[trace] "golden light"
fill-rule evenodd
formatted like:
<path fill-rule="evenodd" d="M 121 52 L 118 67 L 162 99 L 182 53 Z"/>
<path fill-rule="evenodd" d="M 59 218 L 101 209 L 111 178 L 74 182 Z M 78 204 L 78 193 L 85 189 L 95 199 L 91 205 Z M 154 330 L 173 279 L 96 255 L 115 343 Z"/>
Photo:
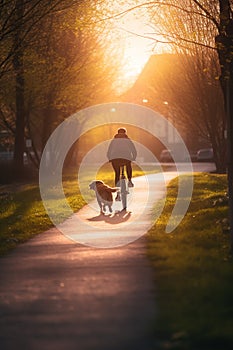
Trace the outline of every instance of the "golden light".
<path fill-rule="evenodd" d="M 123 64 L 121 67 L 122 75 L 122 79 L 126 85 L 131 86 L 142 71 L 150 56 L 152 54 L 151 41 L 149 41 L 142 35 L 146 33 L 146 27 L 141 20 L 132 17 L 131 21 L 127 23 L 127 27 L 125 24 L 125 38 L 124 55 L 122 59 Z M 139 36 L 139 28 L 142 36 Z"/>
<path fill-rule="evenodd" d="M 146 38 L 146 35 L 150 29 L 148 25 L 149 19 L 146 10 L 134 11 L 130 11 L 125 13 L 121 16 L 114 17 L 114 15 L 124 12 L 129 6 L 126 1 L 124 5 L 117 2 L 109 2 L 106 6 L 109 6 L 109 13 L 113 16 L 106 24 L 107 35 L 113 56 L 115 53 L 118 57 L 118 66 L 120 71 L 118 85 L 121 90 L 125 90 L 133 84 L 147 62 L 152 53 L 154 42 Z"/>
<path fill-rule="evenodd" d="M 151 52 L 148 47 L 148 43 L 147 39 L 130 36 L 127 40 L 126 42 L 124 58 L 125 60 L 125 64 L 122 68 L 122 70 L 124 77 L 130 79 L 130 78 L 135 79 L 140 73 L 144 67 L 149 58 L 151 54 Z M 135 23 L 135 30 L 137 26 L 137 23 Z"/>
<path fill-rule="evenodd" d="M 128 1 L 124 2 L 120 1 L 106 1 L 101 3 L 104 8 L 107 20 L 105 22 L 106 35 L 110 54 L 115 60 L 114 66 L 115 65 L 117 72 L 119 72 L 115 87 L 118 92 L 122 92 L 132 86 L 148 61 L 152 54 L 165 52 L 170 51 L 170 47 L 164 43 L 160 42 L 161 38 L 156 36 L 159 34 L 153 34 L 155 31 L 151 23 L 151 18 L 146 6 L 135 6 L 135 2 Z M 136 5 L 144 5 L 143 0 L 138 0 Z"/>

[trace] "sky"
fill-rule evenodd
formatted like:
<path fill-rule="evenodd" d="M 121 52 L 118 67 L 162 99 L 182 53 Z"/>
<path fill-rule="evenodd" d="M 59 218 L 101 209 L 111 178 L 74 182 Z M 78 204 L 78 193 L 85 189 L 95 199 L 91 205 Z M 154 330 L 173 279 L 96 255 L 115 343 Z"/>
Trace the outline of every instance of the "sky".
<path fill-rule="evenodd" d="M 130 87 L 135 81 L 150 57 L 153 53 L 154 42 L 142 36 L 145 36 L 149 29 L 142 19 L 136 18 L 133 17 L 133 14 L 128 14 L 126 19 L 120 23 L 116 25 L 116 29 L 121 33 L 124 54 L 123 54 L 121 70 L 121 87 Z"/>
<path fill-rule="evenodd" d="M 107 21 L 107 26 L 108 38 L 112 46 L 112 53 L 119 55 L 118 61 L 120 68 L 119 80 L 116 84 L 120 87 L 116 89 L 125 90 L 131 86 L 132 86 L 137 77 L 140 73 L 151 55 L 152 55 L 155 44 L 154 40 L 148 39 L 144 37 L 152 30 L 149 26 L 149 16 L 145 9 L 139 9 L 141 10 L 130 11 L 121 16 L 114 17 Z M 130 8 L 130 4 L 124 3 L 124 4 L 119 1 L 115 1 L 114 3 L 107 3 L 111 5 L 109 14 L 113 13 L 118 14 L 127 9 Z"/>
<path fill-rule="evenodd" d="M 113 55 L 117 50 L 119 54 L 119 60 L 120 70 L 119 79 L 116 84 L 118 92 L 122 92 L 133 85 L 138 76 L 149 59 L 150 56 L 154 54 L 163 52 L 169 50 L 164 43 L 164 45 L 156 43 L 155 37 L 153 34 L 155 30 L 151 23 L 148 11 L 144 6 L 139 8 L 125 13 L 110 19 L 107 26 L 109 38 L 113 46 Z M 131 1 L 131 6 L 129 2 L 123 3 L 119 1 L 115 1 L 111 5 L 111 9 L 112 13 L 119 14 L 130 8 L 133 3 L 135 6 L 136 1 Z"/>

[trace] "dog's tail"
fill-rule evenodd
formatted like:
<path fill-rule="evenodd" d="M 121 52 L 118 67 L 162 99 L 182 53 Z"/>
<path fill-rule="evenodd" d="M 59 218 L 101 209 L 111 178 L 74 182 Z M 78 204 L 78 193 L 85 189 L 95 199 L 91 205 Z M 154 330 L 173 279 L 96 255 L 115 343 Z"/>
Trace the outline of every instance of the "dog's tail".
<path fill-rule="evenodd" d="M 110 188 L 110 192 L 116 192 L 120 189 L 117 188 Z"/>
<path fill-rule="evenodd" d="M 105 190 L 108 192 L 115 192 L 119 190 L 118 188 L 114 188 L 107 186 L 106 185 Z"/>

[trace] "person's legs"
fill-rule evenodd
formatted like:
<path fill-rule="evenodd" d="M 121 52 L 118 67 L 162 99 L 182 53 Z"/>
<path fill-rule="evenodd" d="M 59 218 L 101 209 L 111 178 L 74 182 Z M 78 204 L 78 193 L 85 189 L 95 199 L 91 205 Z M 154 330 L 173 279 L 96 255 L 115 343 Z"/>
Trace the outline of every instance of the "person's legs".
<path fill-rule="evenodd" d="M 112 160 L 112 166 L 114 170 L 115 174 L 115 186 L 118 187 L 120 186 L 120 169 L 121 161 L 120 163 L 119 159 L 114 159 L 116 160 Z M 116 201 L 120 201 L 121 200 L 120 191 L 118 191 L 117 194 L 115 201 L 116 199 Z"/>
<path fill-rule="evenodd" d="M 126 164 L 126 169 L 128 180 L 128 185 L 129 187 L 133 187 L 134 186 L 131 180 L 132 178 L 132 168 L 131 161 L 127 161 Z"/>
<path fill-rule="evenodd" d="M 116 160 L 112 160 L 112 166 L 114 170 L 115 174 L 115 186 L 119 186 L 120 174 L 120 163 L 118 159 L 114 159 Z"/>
<path fill-rule="evenodd" d="M 126 161 L 126 169 L 128 180 L 131 181 L 132 175 L 132 169 L 131 162 L 130 161 Z"/>

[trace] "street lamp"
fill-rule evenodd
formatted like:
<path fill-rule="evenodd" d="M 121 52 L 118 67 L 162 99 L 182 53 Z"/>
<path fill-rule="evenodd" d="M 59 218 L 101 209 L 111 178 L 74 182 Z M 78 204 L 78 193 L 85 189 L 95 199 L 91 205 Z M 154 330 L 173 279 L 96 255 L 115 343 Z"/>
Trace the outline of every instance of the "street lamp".
<path fill-rule="evenodd" d="M 166 129 L 167 141 L 169 144 L 169 127 L 168 123 L 169 119 L 169 114 L 168 105 L 169 105 L 168 101 L 163 101 L 163 103 L 166 107 L 167 105 L 167 116 Z"/>
<path fill-rule="evenodd" d="M 164 101 L 163 104 L 167 106 L 167 121 L 171 121 L 172 126 L 170 127 L 167 122 L 167 129 L 166 127 L 167 133 L 167 137 L 169 142 L 169 130 L 170 132 L 170 139 L 171 143 L 176 143 L 177 141 L 177 139 L 175 133 L 175 128 L 173 114 L 171 113 L 171 109 L 169 104 L 168 101 Z"/>

